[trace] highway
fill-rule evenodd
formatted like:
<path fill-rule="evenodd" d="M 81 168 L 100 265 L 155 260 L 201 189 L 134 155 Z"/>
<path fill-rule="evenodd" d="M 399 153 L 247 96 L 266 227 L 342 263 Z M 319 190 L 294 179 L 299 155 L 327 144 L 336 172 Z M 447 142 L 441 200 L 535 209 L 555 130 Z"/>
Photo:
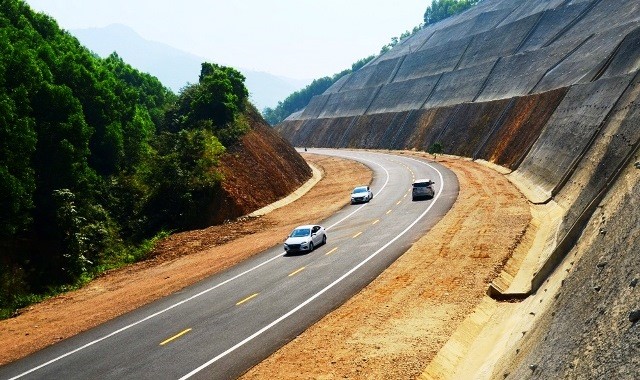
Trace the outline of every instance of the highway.
<path fill-rule="evenodd" d="M 328 242 L 307 254 L 285 255 L 281 245 L 269 249 L 236 266 L 167 297 L 13 363 L 0 367 L 0 379 L 234 379 L 265 358 L 353 296 L 374 279 L 445 215 L 455 201 L 458 193 L 458 183 L 455 174 L 438 164 L 406 156 L 364 151 L 309 149 L 307 152 L 344 157 L 362 162 L 374 171 L 371 187 L 375 197 L 367 204 L 349 205 L 324 221 L 308 220 L 326 227 Z M 436 194 L 432 200 L 411 201 L 410 184 L 416 178 L 430 178 L 435 181 Z"/>

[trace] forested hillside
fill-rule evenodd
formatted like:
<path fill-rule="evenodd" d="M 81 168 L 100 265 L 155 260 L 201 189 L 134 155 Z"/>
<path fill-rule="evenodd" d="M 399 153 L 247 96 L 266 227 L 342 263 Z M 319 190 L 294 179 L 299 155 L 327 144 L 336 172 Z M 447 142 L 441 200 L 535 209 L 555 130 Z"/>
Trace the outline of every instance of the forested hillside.
<path fill-rule="evenodd" d="M 210 206 L 226 199 L 224 179 L 234 174 L 223 170 L 226 151 L 233 150 L 235 162 L 245 155 L 243 138 L 260 120 L 248 99 L 243 77 L 236 69 L 203 62 L 198 83 L 188 86 L 178 95 L 165 88 L 156 78 L 134 69 L 115 54 L 103 59 L 89 51 L 47 15 L 34 13 L 22 0 L 0 0 L 0 307 L 4 316 L 50 292 L 77 285 L 103 271 L 144 257 L 154 239 L 172 231 L 200 227 L 226 218 Z M 283 191 L 302 183 L 311 171 L 299 156 L 290 159 L 298 168 L 270 169 L 296 171 Z M 296 152 L 288 145 L 279 148 L 282 155 Z M 226 206 L 227 214 L 238 213 L 237 208 Z M 283 195 L 273 193 L 262 202 Z M 277 138 L 269 134 L 265 139 L 271 141 Z"/>

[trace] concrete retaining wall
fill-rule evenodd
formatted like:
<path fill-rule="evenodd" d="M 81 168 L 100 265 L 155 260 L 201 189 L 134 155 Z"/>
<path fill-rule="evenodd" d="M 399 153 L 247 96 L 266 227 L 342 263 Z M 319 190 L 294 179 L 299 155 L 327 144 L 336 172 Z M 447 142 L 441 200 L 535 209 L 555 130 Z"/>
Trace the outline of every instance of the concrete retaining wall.
<path fill-rule="evenodd" d="M 546 74 L 534 89 L 533 92 L 542 92 L 569 85 L 580 83 L 586 83 L 594 79 L 597 73 L 607 61 L 616 51 L 617 46 L 621 43 L 627 33 L 637 28 L 637 24 L 625 24 L 625 25 L 599 33 L 590 38 L 575 51 Z"/>
<path fill-rule="evenodd" d="M 466 102 L 472 102 L 481 91 L 482 87 L 496 62 L 488 62 L 483 64 L 451 72 L 444 73 L 438 84 L 427 102 L 423 108 L 432 108 L 463 103 Z"/>
<path fill-rule="evenodd" d="M 490 133 L 510 100 L 500 100 L 498 101 L 479 103 L 466 103 L 455 106 L 454 111 L 449 119 L 447 126 L 436 140 L 442 144 L 445 153 L 450 154 L 467 157 L 473 157 L 475 152 L 481 147 L 487 137 Z"/>
<path fill-rule="evenodd" d="M 570 41 L 564 44 L 557 44 L 551 47 L 526 52 L 501 58 L 492 72 L 482 92 L 475 101 L 488 101 L 496 99 L 513 97 L 526 95 L 531 93 L 541 79 L 548 71 L 579 46 L 582 41 Z"/>
<path fill-rule="evenodd" d="M 341 91 L 330 96 L 322 110 L 318 116 L 319 118 L 340 117 L 363 115 L 371 103 L 377 92 L 376 89 L 365 89 L 363 90 Z"/>
<path fill-rule="evenodd" d="M 603 192 L 631 154 L 637 150 L 640 143 L 640 74 L 638 74 L 614 107 L 592 144 L 577 165 L 575 170 L 555 198 L 558 203 L 566 209 L 567 213 L 563 219 L 562 231 L 567 234 L 601 192 Z"/>
<path fill-rule="evenodd" d="M 445 45 L 441 45 L 429 48 L 430 49 L 421 50 L 406 57 L 396 75 L 394 81 L 401 81 L 439 74 L 443 72 L 452 71 L 456 66 L 466 49 L 471 39 L 465 38 Z"/>
<path fill-rule="evenodd" d="M 410 80 L 399 82 L 394 82 L 383 86 L 372 103 L 367 113 L 379 113 L 405 111 L 419 109 L 424 103 L 433 90 L 441 75 L 435 75 L 414 80 Z"/>
<path fill-rule="evenodd" d="M 551 116 L 566 94 L 569 88 L 564 88 L 545 93 L 526 96 L 514 99 L 514 103 L 507 109 L 502 121 L 477 154 L 477 157 L 510 169 L 515 170 L 527 154 Z"/>
<path fill-rule="evenodd" d="M 543 130 L 533 147 L 516 172 L 519 178 L 534 185 L 535 192 L 528 194 L 531 199 L 537 202 L 541 202 L 550 198 L 578 161 L 613 106 L 632 79 L 631 75 L 620 77 L 610 78 L 587 84 L 573 86 L 569 91 Z"/>
<path fill-rule="evenodd" d="M 494 61 L 498 58 L 508 56 L 514 54 L 525 38 L 535 26 L 541 15 L 535 14 L 513 23 L 475 35 L 464 54 L 458 66 L 461 69 L 477 65 L 485 62 Z"/>

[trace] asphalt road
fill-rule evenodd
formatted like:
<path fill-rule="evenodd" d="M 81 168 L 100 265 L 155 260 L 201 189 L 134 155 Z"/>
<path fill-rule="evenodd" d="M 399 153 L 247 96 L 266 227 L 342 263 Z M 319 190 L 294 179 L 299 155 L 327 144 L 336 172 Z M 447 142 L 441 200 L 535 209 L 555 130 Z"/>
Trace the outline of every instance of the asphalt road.
<path fill-rule="evenodd" d="M 211 277 L 179 292 L 10 364 L 0 367 L 0 379 L 223 379 L 236 378 L 343 303 L 374 279 L 438 221 L 451 207 L 458 195 L 458 183 L 454 174 L 437 163 L 422 161 L 410 157 L 362 151 L 309 149 L 309 153 L 315 153 L 339 156 L 362 161 L 375 172 L 371 187 L 375 196 L 369 203 L 348 206 L 324 221 L 309 220 L 309 224 L 318 222 L 327 229 L 328 243 L 307 254 L 285 255 L 281 245 L 272 248 L 224 272 Z M 430 178 L 435 181 L 436 196 L 431 200 L 411 201 L 410 183 L 416 178 Z"/>

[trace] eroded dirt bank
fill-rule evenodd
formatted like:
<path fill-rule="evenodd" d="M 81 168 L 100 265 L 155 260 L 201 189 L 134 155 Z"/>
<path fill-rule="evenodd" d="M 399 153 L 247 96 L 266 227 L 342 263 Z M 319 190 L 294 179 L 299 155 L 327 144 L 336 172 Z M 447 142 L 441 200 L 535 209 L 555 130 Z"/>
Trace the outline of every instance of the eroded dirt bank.
<path fill-rule="evenodd" d="M 405 379 L 417 377 L 460 323 L 474 308 L 484 295 L 488 283 L 498 272 L 523 234 L 530 218 L 528 204 L 516 189 L 501 175 L 483 166 L 466 160 L 446 157 L 437 159 L 457 173 L 461 190 L 456 204 L 441 222 L 377 279 L 355 297 L 246 374 L 243 378 L 384 379 Z M 294 225 L 323 218 L 346 204 L 348 194 L 354 184 L 370 182 L 371 174 L 359 164 L 320 156 L 305 156 L 324 170 L 325 176 L 309 193 L 296 202 L 262 217 L 173 236 L 159 247 L 153 259 L 106 275 L 80 290 L 47 301 L 26 310 L 18 317 L 0 322 L 0 341 L 7 342 L 0 352 L 0 363 L 11 361 L 177 290 L 277 243 Z"/>

